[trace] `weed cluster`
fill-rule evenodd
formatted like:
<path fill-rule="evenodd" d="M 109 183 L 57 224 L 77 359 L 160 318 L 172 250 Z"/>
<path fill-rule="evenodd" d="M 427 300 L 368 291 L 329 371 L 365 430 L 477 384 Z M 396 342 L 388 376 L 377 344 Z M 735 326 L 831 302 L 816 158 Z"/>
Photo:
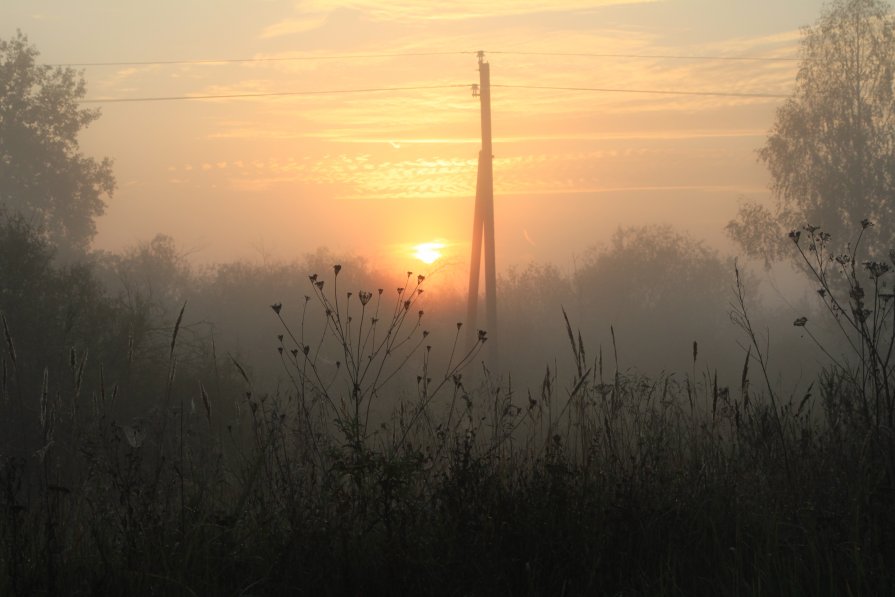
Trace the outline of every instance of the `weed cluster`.
<path fill-rule="evenodd" d="M 571 365 L 547 367 L 538 388 L 519 392 L 509 379 L 475 365 L 488 335 L 481 331 L 472 346 L 460 347 L 460 324 L 445 355 L 437 355 L 420 306 L 425 279 L 409 274 L 397 292 L 340 290 L 338 265 L 328 279 L 312 274 L 307 295 L 294 304 L 270 305 L 281 327 L 276 346 L 288 385 L 270 393 L 256 392 L 251 371 L 230 357 L 236 381 L 218 375 L 218 357 L 200 377 L 179 367 L 182 308 L 165 349 L 168 364 L 157 386 L 158 406 L 135 420 L 125 418 L 119 404 L 128 398 L 99 374 L 91 385 L 85 354 L 73 350 L 60 371 L 47 363 L 37 397 L 19 391 L 15 328 L 5 320 L 1 408 L 4 436 L 0 449 L 0 593 L 136 594 L 733 595 L 882 595 L 895 591 L 895 459 L 891 421 L 892 308 L 883 283 L 890 268 L 867 262 L 873 293 L 861 292 L 854 257 L 829 260 L 824 254 L 829 239 L 813 228 L 811 246 L 803 254 L 821 280 L 821 298 L 848 333 L 857 362 L 829 351 L 830 369 L 803 394 L 786 396 L 772 382 L 739 275 L 732 314 L 749 341 L 739 387 L 726 385 L 710 369 L 698 376 L 699 346 L 693 343 L 693 371 L 648 378 L 605 362 L 602 348 L 592 354 L 564 311 Z M 826 270 L 831 262 L 843 267 L 850 302 L 840 302 Z M 765 387 L 752 388 L 756 367 Z"/>

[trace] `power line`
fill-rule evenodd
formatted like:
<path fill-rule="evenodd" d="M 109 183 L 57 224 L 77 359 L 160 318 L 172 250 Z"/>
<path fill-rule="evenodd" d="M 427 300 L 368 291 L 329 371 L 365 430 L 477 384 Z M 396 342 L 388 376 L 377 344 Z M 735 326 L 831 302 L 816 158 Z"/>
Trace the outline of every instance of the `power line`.
<path fill-rule="evenodd" d="M 654 59 L 694 60 L 717 61 L 746 61 L 769 62 L 794 62 L 801 61 L 801 58 L 789 57 L 730 56 L 714 55 L 693 55 L 659 54 L 611 53 L 583 53 L 516 51 L 490 51 L 488 54 L 516 55 L 559 57 L 583 57 L 606 58 Z"/>
<path fill-rule="evenodd" d="M 154 102 L 190 100 L 231 99 L 348 94 L 465 88 L 471 86 L 467 84 L 446 84 L 440 85 L 324 90 L 314 90 L 279 92 L 166 96 L 157 96 L 122 98 L 97 98 L 80 100 L 82 104 L 123 103 Z M 790 96 L 782 94 L 713 91 L 659 90 L 621 88 L 572 87 L 558 86 L 497 84 L 491 84 L 496 88 L 608 93 L 624 93 L 664 95 L 708 96 L 775 99 L 784 99 Z"/>
<path fill-rule="evenodd" d="M 224 64 L 380 58 L 387 57 L 458 55 L 477 54 L 471 51 L 440 51 L 428 52 L 381 53 L 255 58 L 209 59 L 156 61 L 131 61 L 64 63 L 50 65 L 60 67 L 81 67 Z M 463 84 L 448 85 L 372 88 L 337 90 L 282 92 L 135 97 L 131 98 L 101 98 L 80 100 L 84 104 L 153 102 L 170 101 L 220 99 L 237 99 L 379 92 L 458 88 L 468 86 Z M 797 61 L 797 58 L 774 58 L 751 56 L 727 56 L 652 54 L 538 52 L 515 51 L 489 51 L 490 54 L 566 57 L 658 59 L 782 62 Z M 670 95 L 765 98 L 784 98 L 788 96 L 778 94 L 701 91 L 656 90 L 616 88 L 599 88 L 496 84 L 492 87 L 543 90 Z"/>
<path fill-rule="evenodd" d="M 276 97 L 366 93 L 459 88 L 467 88 L 469 84 L 443 85 L 331 90 L 229 94 L 136 97 L 126 98 L 99 98 L 79 100 L 83 104 L 126 103 L 220 99 L 234 99 Z M 707 96 L 752 98 L 784 99 L 790 96 L 781 94 L 734 92 L 632 89 L 614 88 L 593 88 L 527 85 L 493 84 L 492 87 L 537 90 L 552 90 L 586 92 L 624 93 L 670 95 Z"/>
<path fill-rule="evenodd" d="M 253 63 L 331 60 L 342 60 L 409 57 L 421 56 L 474 55 L 477 51 L 432 51 L 430 52 L 403 52 L 383 53 L 316 55 L 282 57 L 199 59 L 154 60 L 140 61 L 109 61 L 66 63 L 54 63 L 49 66 L 79 68 L 98 67 L 189 65 L 239 64 Z M 707 55 L 663 54 L 613 53 L 547 52 L 525 51 L 496 51 L 485 52 L 489 54 L 558 57 L 579 57 L 602 58 L 692 60 L 715 61 L 791 62 L 796 62 L 803 59 L 792 57 L 778 57 Z"/>
<path fill-rule="evenodd" d="M 450 84 L 444 85 L 367 88 L 355 89 L 323 90 L 317 90 L 282 92 L 227 94 L 192 95 L 170 96 L 135 97 L 127 98 L 100 98 L 79 100 L 83 104 L 120 103 L 153 102 L 191 100 L 224 99 L 257 98 L 271 97 L 324 95 L 406 91 L 457 88 L 468 88 L 469 84 Z"/>
<path fill-rule="evenodd" d="M 366 59 L 395 57 L 455 55 L 468 55 L 477 53 L 473 51 L 443 51 L 439 52 L 414 52 L 328 55 L 281 57 L 206 59 L 192 59 L 141 61 L 117 61 L 95 62 L 63 63 L 50 64 L 49 66 L 78 68 L 89 67 L 153 66 L 174 65 L 202 65 L 246 63 L 281 62 L 300 61 Z"/>
<path fill-rule="evenodd" d="M 492 84 L 491 87 L 520 89 L 574 91 L 585 92 L 628 93 L 670 95 L 707 96 L 758 98 L 783 99 L 790 96 L 781 94 L 737 92 L 704 91 L 658 90 L 615 88 L 566 87 L 556 86 L 521 85 L 501 84 Z"/>

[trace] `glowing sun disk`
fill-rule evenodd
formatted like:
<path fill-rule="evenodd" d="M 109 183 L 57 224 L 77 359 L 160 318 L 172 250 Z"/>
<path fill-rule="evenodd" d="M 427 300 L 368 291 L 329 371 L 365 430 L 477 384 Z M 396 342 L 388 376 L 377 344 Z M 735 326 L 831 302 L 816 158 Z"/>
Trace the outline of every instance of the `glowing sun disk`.
<path fill-rule="evenodd" d="M 427 243 L 422 243 L 413 247 L 413 256 L 427 264 L 431 264 L 440 258 L 442 255 L 441 249 L 444 249 L 444 244 L 435 242 L 431 242 Z"/>

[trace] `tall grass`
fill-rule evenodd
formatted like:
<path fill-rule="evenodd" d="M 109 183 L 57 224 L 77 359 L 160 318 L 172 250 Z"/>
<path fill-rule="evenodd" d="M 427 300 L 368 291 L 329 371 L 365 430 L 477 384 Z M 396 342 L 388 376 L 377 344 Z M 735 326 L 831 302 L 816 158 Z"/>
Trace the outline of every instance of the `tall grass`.
<path fill-rule="evenodd" d="M 649 378 L 621 369 L 612 347 L 593 349 L 564 312 L 569 351 L 546 369 L 539 387 L 522 389 L 477 362 L 486 333 L 470 348 L 460 344 L 460 324 L 452 339 L 426 333 L 420 300 L 425 280 L 411 274 L 397 291 L 343 289 L 335 266 L 331 277 L 310 276 L 306 298 L 270 306 L 282 329 L 274 345 L 288 383 L 272 393 L 256 393 L 254 376 L 235 356 L 197 371 L 180 365 L 178 342 L 184 309 L 171 330 L 167 367 L 157 381 L 159 406 L 138 419 L 124 419 L 100 365 L 72 350 L 66 378 L 47 364 L 38 396 L 16 393 L 15 322 L 5 322 L 4 380 L 0 410 L 8 438 L 0 447 L 0 594 L 16 594 L 607 595 L 884 595 L 895 591 L 895 498 L 888 355 L 891 351 L 891 311 L 882 297 L 879 318 L 849 319 L 863 347 L 847 360 L 830 351 L 831 366 L 806 392 L 787 396 L 770 380 L 767 357 L 740 285 L 732 309 L 748 343 L 742 375 L 731 385 L 704 367 L 694 342 L 692 371 Z"/>

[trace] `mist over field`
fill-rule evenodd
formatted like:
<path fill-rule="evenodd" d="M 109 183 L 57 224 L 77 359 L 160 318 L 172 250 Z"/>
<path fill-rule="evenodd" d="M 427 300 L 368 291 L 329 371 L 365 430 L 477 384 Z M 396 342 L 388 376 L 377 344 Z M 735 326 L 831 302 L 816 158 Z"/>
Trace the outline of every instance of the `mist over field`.
<path fill-rule="evenodd" d="M 895 593 L 895 219 L 895 15 L 883 0 L 752 2 L 747 8 L 700 0 L 623 0 L 427 5 L 401 0 L 215 2 L 165 6 L 9 1 L 0 13 L 0 594 L 879 595 Z"/>

